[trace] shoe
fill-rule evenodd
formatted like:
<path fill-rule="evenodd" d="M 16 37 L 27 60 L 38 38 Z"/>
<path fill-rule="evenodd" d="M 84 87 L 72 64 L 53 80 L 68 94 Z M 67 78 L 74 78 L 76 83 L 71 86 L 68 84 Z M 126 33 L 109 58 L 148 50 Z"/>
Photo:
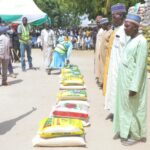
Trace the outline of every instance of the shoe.
<path fill-rule="evenodd" d="M 145 142 L 148 140 L 144 137 L 140 139 L 140 141 L 145 143 Z"/>
<path fill-rule="evenodd" d="M 11 73 L 9 76 L 13 78 L 16 78 L 18 76 L 14 73 Z"/>
<path fill-rule="evenodd" d="M 51 73 L 51 69 L 50 69 L 47 71 L 48 75 L 52 74 Z"/>
<path fill-rule="evenodd" d="M 29 64 L 29 69 L 33 69 L 34 68 L 32 64 L 30 66 Z"/>
<path fill-rule="evenodd" d="M 9 84 L 6 82 L 2 82 L 2 86 L 7 86 Z"/>
<path fill-rule="evenodd" d="M 120 139 L 121 138 L 119 133 L 116 133 L 113 138 L 115 140 Z"/>
<path fill-rule="evenodd" d="M 111 112 L 106 118 L 106 120 L 109 120 L 109 118 L 112 122 L 113 120 L 114 115 L 112 113 Z"/>
<path fill-rule="evenodd" d="M 24 68 L 21 70 L 24 72 L 26 72 L 26 69 Z"/>
<path fill-rule="evenodd" d="M 32 66 L 28 68 L 31 70 L 37 70 L 37 68 Z"/>
<path fill-rule="evenodd" d="M 126 146 L 130 146 L 135 144 L 139 142 L 139 140 L 129 139 L 125 139 L 121 141 L 122 145 Z"/>
<path fill-rule="evenodd" d="M 29 66 L 29 69 L 33 69 L 32 65 L 30 68 Z"/>

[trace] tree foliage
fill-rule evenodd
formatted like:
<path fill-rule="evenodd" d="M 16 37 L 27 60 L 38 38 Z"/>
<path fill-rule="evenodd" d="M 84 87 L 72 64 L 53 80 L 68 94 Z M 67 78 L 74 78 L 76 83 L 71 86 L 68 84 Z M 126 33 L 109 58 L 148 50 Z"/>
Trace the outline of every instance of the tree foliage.
<path fill-rule="evenodd" d="M 95 18 L 97 15 L 109 16 L 110 15 L 111 5 L 118 3 L 123 3 L 125 4 L 127 8 L 134 5 L 139 2 L 143 3 L 145 1 L 143 0 L 34 0 L 38 7 L 48 14 L 52 21 L 52 24 L 58 27 L 62 26 L 63 27 L 67 27 L 76 26 L 80 24 L 80 21 L 79 16 L 84 15 L 82 14 L 87 14 L 89 15 L 89 19 Z"/>

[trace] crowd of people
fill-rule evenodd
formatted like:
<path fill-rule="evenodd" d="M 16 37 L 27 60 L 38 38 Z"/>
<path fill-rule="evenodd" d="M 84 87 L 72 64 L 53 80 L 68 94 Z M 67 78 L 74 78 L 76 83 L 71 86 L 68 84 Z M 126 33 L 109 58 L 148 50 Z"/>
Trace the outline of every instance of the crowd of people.
<path fill-rule="evenodd" d="M 96 81 L 98 85 L 102 91 L 105 98 L 105 108 L 109 113 L 105 120 L 110 119 L 113 123 L 113 130 L 115 134 L 113 138 L 116 139 L 120 139 L 123 145 L 132 145 L 138 142 L 146 142 L 147 124 L 146 126 L 147 106 L 147 57 L 148 51 L 147 42 L 143 35 L 138 32 L 140 24 L 141 18 L 138 14 L 129 12 L 126 16 L 126 8 L 124 4 L 116 4 L 111 7 L 112 21 L 111 27 L 110 25 L 109 19 L 101 16 L 97 16 L 97 23 L 99 27 L 96 40 L 95 63 L 95 73 Z"/>
<path fill-rule="evenodd" d="M 21 65 L 22 71 L 26 72 L 25 55 L 25 51 L 27 52 L 27 56 L 29 69 L 34 69 L 33 64 L 32 66 L 31 48 L 41 48 L 42 51 L 43 49 L 44 60 L 44 64 L 46 71 L 50 74 L 49 68 L 52 58 L 52 51 L 59 42 L 59 39 L 67 37 L 67 41 L 70 41 L 72 45 L 72 49 L 86 50 L 90 50 L 94 49 L 95 38 L 96 34 L 95 29 L 91 28 L 80 28 L 66 29 L 58 28 L 60 29 L 53 28 L 47 23 L 46 23 L 41 26 L 36 26 L 31 27 L 26 17 L 23 17 L 22 22 L 21 24 L 9 24 L 9 25 L 0 18 L 0 35 L 8 38 L 9 48 L 8 56 L 6 57 L 9 57 L 8 67 L 4 67 L 9 69 L 8 70 L 10 74 L 10 76 L 15 78 L 17 75 L 13 70 L 12 62 L 20 62 L 21 60 Z M 6 78 L 6 71 L 2 71 L 4 65 L 0 65 L 0 73 L 5 72 L 3 76 L 5 76 L 4 78 Z M 2 85 L 7 85 L 6 79 L 2 81 Z M 3 52 L 1 51 L 1 55 L 4 55 Z M 1 56 L 1 58 L 3 57 L 5 56 Z"/>
<path fill-rule="evenodd" d="M 0 64 L 2 76 L 2 85 L 7 85 L 7 69 L 12 75 L 13 70 L 10 50 L 12 46 L 15 50 L 13 52 L 15 61 L 21 60 L 21 67 L 23 72 L 26 72 L 25 53 L 25 49 L 27 52 L 27 56 L 29 69 L 34 69 L 32 62 L 31 51 L 31 47 L 41 47 L 43 53 L 45 69 L 49 75 L 53 69 L 60 69 L 64 67 L 66 63 L 69 63 L 69 59 L 72 49 L 95 49 L 95 74 L 96 82 L 102 91 L 105 98 L 105 109 L 109 111 L 109 115 L 105 118 L 113 121 L 113 129 L 115 134 L 114 139 L 120 139 L 123 145 L 131 145 L 140 141 L 145 143 L 147 130 L 146 124 L 147 108 L 147 71 L 146 67 L 147 63 L 147 42 L 143 35 L 138 32 L 141 20 L 140 16 L 135 13 L 127 13 L 126 8 L 124 4 L 116 4 L 111 7 L 112 23 L 105 17 L 99 16 L 96 18 L 97 24 L 97 28 L 86 28 L 84 29 L 80 28 L 72 30 L 66 29 L 67 30 L 58 29 L 54 29 L 45 22 L 44 27 L 42 30 L 38 28 L 32 29 L 25 16 L 22 20 L 22 24 L 13 28 L 13 38 L 11 38 L 19 43 L 11 44 L 9 32 L 12 27 L 13 26 L 3 25 L 1 19 L 0 32 Z"/>
<path fill-rule="evenodd" d="M 95 45 L 96 32 L 96 27 L 78 27 L 70 29 L 59 28 L 55 28 L 50 26 L 49 25 L 47 22 L 48 26 L 50 27 L 47 27 L 52 29 L 50 30 L 53 30 L 55 37 L 56 43 L 58 42 L 58 38 L 61 36 L 68 36 L 73 45 L 73 49 L 82 50 L 93 50 Z M 33 27 L 32 36 L 31 35 L 32 47 L 35 48 L 41 48 L 42 44 L 42 37 L 41 31 L 42 33 L 43 28 L 45 28 L 45 24 L 41 26 L 37 26 Z"/>

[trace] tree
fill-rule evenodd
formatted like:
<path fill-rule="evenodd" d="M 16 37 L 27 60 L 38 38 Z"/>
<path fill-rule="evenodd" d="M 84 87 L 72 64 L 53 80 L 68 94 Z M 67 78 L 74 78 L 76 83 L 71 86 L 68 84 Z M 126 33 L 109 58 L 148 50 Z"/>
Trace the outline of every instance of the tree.
<path fill-rule="evenodd" d="M 139 2 L 143 3 L 145 1 L 143 0 L 112 0 L 114 1 L 110 0 L 34 0 L 35 2 L 38 6 L 40 8 L 49 15 L 51 19 L 53 24 L 54 25 L 58 27 L 60 26 L 65 27 L 77 26 L 80 22 L 79 17 L 80 16 L 84 14 L 88 14 L 90 20 L 91 19 L 95 19 L 97 15 L 110 16 L 111 10 L 111 6 L 117 3 L 123 3 L 125 4 L 127 8 L 134 5 Z"/>

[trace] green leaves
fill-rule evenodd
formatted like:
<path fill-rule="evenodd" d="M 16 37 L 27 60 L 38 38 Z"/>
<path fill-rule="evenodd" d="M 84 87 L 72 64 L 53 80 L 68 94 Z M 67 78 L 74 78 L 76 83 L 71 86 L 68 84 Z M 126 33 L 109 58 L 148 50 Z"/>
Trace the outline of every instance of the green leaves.
<path fill-rule="evenodd" d="M 110 16 L 111 14 L 110 9 L 113 4 L 120 3 L 124 3 L 127 7 L 127 8 L 134 5 L 139 2 L 143 3 L 145 1 L 143 0 L 34 0 L 35 2 L 41 10 L 47 13 L 49 17 L 53 20 L 53 25 L 57 26 L 58 27 L 62 26 L 63 27 L 68 27 L 75 26 L 79 25 L 80 22 L 79 17 L 80 16 L 84 14 L 88 14 L 89 15 L 89 19 L 95 19 L 97 15 Z"/>

